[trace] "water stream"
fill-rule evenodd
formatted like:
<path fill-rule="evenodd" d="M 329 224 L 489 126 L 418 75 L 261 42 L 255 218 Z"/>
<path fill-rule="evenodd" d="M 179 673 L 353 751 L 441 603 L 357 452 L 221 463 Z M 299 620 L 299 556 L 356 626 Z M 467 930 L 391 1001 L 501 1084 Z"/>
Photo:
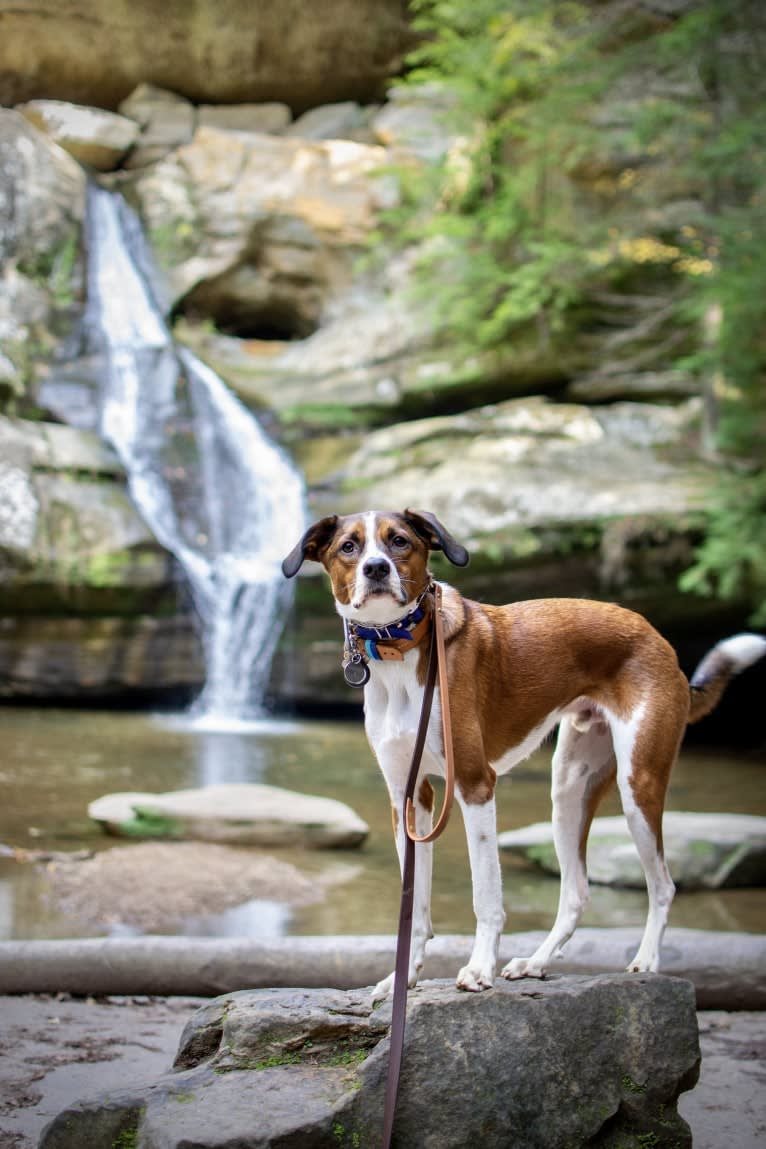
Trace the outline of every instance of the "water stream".
<path fill-rule="evenodd" d="M 88 299 L 86 323 L 89 344 L 103 355 L 107 363 L 101 395 L 100 430 L 126 467 L 132 500 L 159 541 L 176 556 L 186 574 L 201 623 L 206 665 L 206 684 L 193 712 L 208 724 L 259 717 L 271 661 L 292 590 L 278 566 L 293 544 L 304 517 L 304 486 L 294 467 L 217 375 L 186 349 L 176 347 L 159 301 L 158 278 L 137 218 L 120 197 L 95 186 L 90 189 L 88 211 Z"/>

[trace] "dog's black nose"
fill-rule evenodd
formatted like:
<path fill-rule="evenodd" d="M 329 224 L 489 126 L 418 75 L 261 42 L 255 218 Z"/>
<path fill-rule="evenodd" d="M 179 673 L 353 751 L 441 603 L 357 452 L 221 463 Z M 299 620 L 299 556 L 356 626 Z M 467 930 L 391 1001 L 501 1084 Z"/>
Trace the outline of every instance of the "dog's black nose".
<path fill-rule="evenodd" d="M 389 562 L 383 558 L 371 558 L 366 561 L 363 566 L 363 574 L 372 581 L 382 581 L 387 578 L 390 570 Z"/>

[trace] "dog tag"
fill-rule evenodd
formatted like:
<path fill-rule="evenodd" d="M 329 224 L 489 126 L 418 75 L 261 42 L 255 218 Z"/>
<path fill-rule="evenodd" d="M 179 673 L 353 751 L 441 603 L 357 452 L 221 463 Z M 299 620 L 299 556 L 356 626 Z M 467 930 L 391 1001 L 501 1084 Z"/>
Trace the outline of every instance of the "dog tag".
<path fill-rule="evenodd" d="M 368 665 L 361 657 L 357 657 L 346 664 L 343 669 L 345 681 L 351 686 L 357 688 L 363 687 L 370 680 L 370 673 Z"/>

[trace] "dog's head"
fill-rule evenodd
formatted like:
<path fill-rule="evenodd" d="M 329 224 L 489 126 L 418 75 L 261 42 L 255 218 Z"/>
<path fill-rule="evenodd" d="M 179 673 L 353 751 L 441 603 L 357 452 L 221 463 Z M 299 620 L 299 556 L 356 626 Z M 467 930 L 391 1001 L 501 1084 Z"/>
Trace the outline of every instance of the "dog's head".
<path fill-rule="evenodd" d="M 297 574 L 305 560 L 320 561 L 329 573 L 338 612 L 351 621 L 385 624 L 401 617 L 429 583 L 428 557 L 431 550 L 441 550 L 452 564 L 465 566 L 469 558 L 467 550 L 457 542 L 432 514 L 407 509 L 402 512 L 367 512 L 339 517 L 335 514 L 322 519 L 312 525 L 282 564 L 283 573 L 289 578 Z"/>

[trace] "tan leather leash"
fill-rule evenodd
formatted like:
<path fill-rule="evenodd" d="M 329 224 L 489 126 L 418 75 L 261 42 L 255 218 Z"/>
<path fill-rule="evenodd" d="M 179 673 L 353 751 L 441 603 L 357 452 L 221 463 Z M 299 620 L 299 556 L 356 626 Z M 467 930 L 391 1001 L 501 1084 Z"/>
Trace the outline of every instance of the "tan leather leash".
<path fill-rule="evenodd" d="M 441 612 L 441 586 L 434 584 L 433 628 L 421 710 L 405 791 L 403 812 L 405 835 L 405 846 L 402 870 L 402 889 L 395 964 L 389 1061 L 385 1095 L 382 1149 L 390 1149 L 403 1053 L 413 912 L 416 842 L 431 842 L 442 833 L 448 821 L 454 794 L 454 764 L 445 645 Z M 437 672 L 439 677 L 440 699 L 445 759 L 445 792 L 440 815 L 431 832 L 421 838 L 415 835 L 413 798 L 430 718 Z"/>

